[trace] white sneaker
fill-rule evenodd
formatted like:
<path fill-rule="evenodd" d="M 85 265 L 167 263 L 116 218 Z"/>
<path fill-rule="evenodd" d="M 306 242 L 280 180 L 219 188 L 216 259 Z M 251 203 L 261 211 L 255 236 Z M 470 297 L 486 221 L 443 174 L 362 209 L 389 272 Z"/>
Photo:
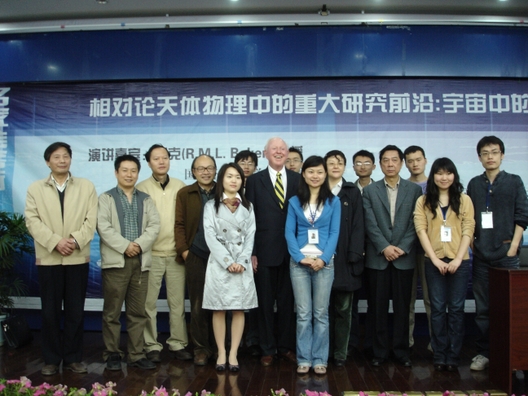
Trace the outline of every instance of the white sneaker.
<path fill-rule="evenodd" d="M 481 371 L 487 368 L 489 364 L 489 359 L 479 354 L 472 359 L 472 364 L 470 365 L 470 369 L 473 370 L 477 371 Z"/>

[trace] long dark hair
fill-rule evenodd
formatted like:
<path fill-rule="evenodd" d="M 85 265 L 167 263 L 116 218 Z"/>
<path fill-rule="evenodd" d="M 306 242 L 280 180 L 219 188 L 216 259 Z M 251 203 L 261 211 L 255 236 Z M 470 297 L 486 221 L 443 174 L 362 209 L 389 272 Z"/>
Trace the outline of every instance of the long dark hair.
<path fill-rule="evenodd" d="M 460 208 L 461 195 L 464 190 L 463 186 L 460 182 L 459 174 L 455 165 L 449 158 L 443 157 L 435 160 L 432 165 L 427 183 L 427 187 L 425 199 L 425 206 L 429 208 L 433 214 L 434 219 L 436 216 L 436 209 L 439 204 L 439 190 L 434 181 L 434 175 L 442 170 L 454 174 L 454 180 L 448 190 L 449 200 L 449 205 L 458 217 Z"/>
<path fill-rule="evenodd" d="M 228 168 L 234 168 L 239 174 L 241 178 L 242 183 L 240 189 L 237 191 L 241 198 L 241 203 L 246 209 L 250 209 L 250 203 L 246 198 L 244 192 L 244 185 L 245 181 L 244 172 L 238 164 L 232 162 L 223 165 L 220 169 L 218 173 L 215 194 L 215 207 L 217 214 L 221 201 L 222 203 L 224 190 L 223 184 L 223 180 L 226 172 Z"/>
<path fill-rule="evenodd" d="M 302 175 L 309 168 L 316 167 L 322 165 L 327 175 L 323 183 L 320 188 L 317 201 L 317 206 L 323 206 L 327 199 L 332 200 L 334 196 L 331 191 L 328 182 L 328 175 L 326 163 L 322 157 L 318 156 L 309 156 L 304 162 L 302 168 Z M 299 199 L 302 208 L 303 207 L 310 202 L 310 189 L 303 176 L 300 181 L 297 195 Z"/>

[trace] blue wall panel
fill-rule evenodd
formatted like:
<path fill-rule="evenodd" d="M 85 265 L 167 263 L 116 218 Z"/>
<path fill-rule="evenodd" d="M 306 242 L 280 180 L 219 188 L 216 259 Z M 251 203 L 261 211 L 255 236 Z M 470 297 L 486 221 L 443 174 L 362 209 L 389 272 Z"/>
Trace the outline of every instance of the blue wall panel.
<path fill-rule="evenodd" d="M 163 30 L 134 30 L 8 34 L 0 35 L 0 82 L 50 81 L 89 81 L 100 80 L 236 78 L 384 76 L 435 77 L 491 77 L 528 78 L 528 33 L 526 28 L 504 27 L 439 26 L 327 26 L 323 27 L 246 28 Z"/>

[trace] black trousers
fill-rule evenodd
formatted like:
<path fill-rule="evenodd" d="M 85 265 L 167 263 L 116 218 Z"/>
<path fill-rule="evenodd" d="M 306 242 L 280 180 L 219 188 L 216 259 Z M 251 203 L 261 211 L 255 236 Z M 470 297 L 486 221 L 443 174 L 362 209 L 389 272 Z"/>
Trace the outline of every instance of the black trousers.
<path fill-rule="evenodd" d="M 296 320 L 294 312 L 294 300 L 289 268 L 289 257 L 286 257 L 280 265 L 271 267 L 264 266 L 259 263 L 258 269 L 255 275 L 255 281 L 259 305 L 258 310 L 259 340 L 263 355 L 272 355 L 278 352 L 283 353 L 296 350 L 295 338 L 296 330 Z M 277 308 L 277 337 L 275 337 L 275 322 L 274 307 L 276 302 Z"/>
<path fill-rule="evenodd" d="M 84 319 L 84 309 L 89 269 L 89 263 L 74 265 L 54 265 L 50 266 L 42 265 L 37 266 L 39 279 L 42 310 L 42 348 L 45 364 L 59 365 L 62 361 L 65 365 L 82 361 L 83 349 Z M 61 335 L 61 322 L 63 316 L 63 331 Z M 62 315 L 62 307 L 64 303 L 64 315 Z"/>
<path fill-rule="evenodd" d="M 373 330 L 373 353 L 375 358 L 387 359 L 390 351 L 388 322 L 389 324 L 389 302 L 392 297 L 393 304 L 393 338 L 392 347 L 394 355 L 397 359 L 409 359 L 409 313 L 414 269 L 406 270 L 402 270 L 395 268 L 393 264 L 389 263 L 388 267 L 384 270 L 380 270 L 365 268 L 365 272 L 368 278 L 369 313 L 371 315 Z"/>

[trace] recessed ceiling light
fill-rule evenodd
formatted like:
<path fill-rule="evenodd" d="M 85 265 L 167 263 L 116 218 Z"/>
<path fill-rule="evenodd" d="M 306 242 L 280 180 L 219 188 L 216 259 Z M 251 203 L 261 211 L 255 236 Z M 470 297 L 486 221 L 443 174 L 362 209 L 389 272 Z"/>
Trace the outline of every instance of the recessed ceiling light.
<path fill-rule="evenodd" d="M 109 2 L 106 0 L 97 0 L 95 1 L 99 4 L 106 4 Z"/>

